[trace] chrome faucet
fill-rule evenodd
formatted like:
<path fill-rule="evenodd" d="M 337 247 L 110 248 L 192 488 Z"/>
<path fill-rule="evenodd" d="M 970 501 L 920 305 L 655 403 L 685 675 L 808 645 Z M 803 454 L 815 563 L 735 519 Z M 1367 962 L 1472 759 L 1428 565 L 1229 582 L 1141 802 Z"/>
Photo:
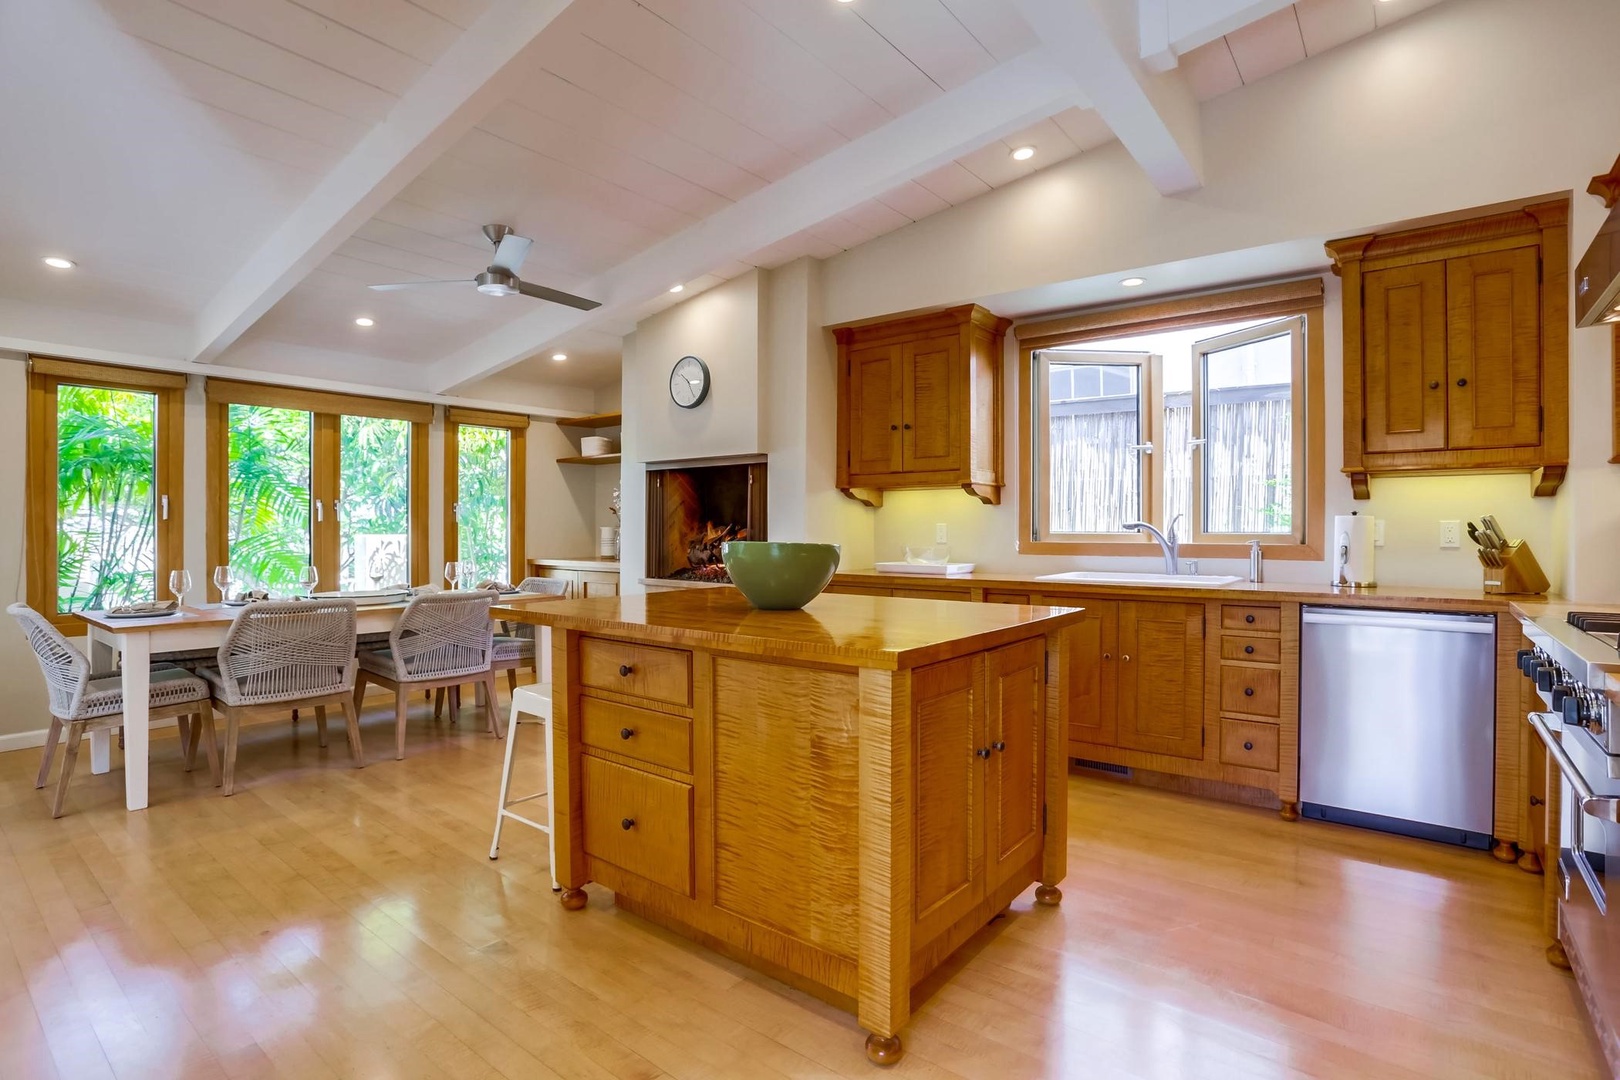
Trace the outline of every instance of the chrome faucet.
<path fill-rule="evenodd" d="M 1179 542 L 1175 534 L 1176 526 L 1183 518 L 1178 514 L 1171 522 L 1167 531 L 1168 535 L 1147 522 L 1137 521 L 1123 523 L 1122 528 L 1128 531 L 1138 532 L 1145 531 L 1152 535 L 1163 550 L 1166 574 L 1173 576 L 1179 574 L 1179 564 L 1178 560 Z"/>

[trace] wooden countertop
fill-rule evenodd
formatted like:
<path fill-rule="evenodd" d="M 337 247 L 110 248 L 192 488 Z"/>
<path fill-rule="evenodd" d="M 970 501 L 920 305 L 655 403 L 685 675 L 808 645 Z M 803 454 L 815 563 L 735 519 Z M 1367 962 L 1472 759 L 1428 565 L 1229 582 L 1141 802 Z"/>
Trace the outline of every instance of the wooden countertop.
<path fill-rule="evenodd" d="M 1178 586 L 1172 587 L 1090 583 L 1044 580 L 1038 575 L 979 573 L 950 577 L 881 573 L 871 569 L 842 570 L 833 578 L 835 584 L 924 590 L 983 589 L 1051 595 L 1068 594 L 1141 600 L 1189 598 L 1204 599 L 1229 598 L 1238 603 L 1254 599 L 1280 600 L 1348 606 L 1456 608 L 1479 611 L 1504 611 L 1513 603 L 1530 604 L 1562 603 L 1555 598 L 1521 597 L 1487 594 L 1477 589 L 1455 589 L 1429 586 L 1391 585 L 1367 589 L 1339 589 L 1327 584 L 1279 582 L 1239 582 L 1217 587 Z"/>
<path fill-rule="evenodd" d="M 890 670 L 909 668 L 1024 639 L 1081 621 L 1081 609 L 1000 604 L 963 604 L 955 601 L 824 594 L 799 611 L 773 612 L 755 610 L 736 589 L 666 590 L 642 595 L 562 601 L 534 609 L 495 607 L 494 615 L 506 619 L 674 645 Z"/>

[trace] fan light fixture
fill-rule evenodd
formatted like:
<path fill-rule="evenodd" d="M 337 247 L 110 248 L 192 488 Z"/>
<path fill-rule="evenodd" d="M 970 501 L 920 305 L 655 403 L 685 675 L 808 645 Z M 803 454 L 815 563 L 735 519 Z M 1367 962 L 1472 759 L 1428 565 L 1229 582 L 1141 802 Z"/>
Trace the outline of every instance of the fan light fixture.
<path fill-rule="evenodd" d="M 671 293 L 681 293 L 684 289 L 684 284 L 676 284 L 668 290 Z"/>
<path fill-rule="evenodd" d="M 1011 151 L 1010 156 L 1013 160 L 1022 162 L 1030 159 L 1036 154 L 1036 149 L 1032 146 L 1025 145 L 1016 148 Z"/>
<path fill-rule="evenodd" d="M 1130 277 L 1120 281 L 1120 285 L 1127 288 L 1132 288 L 1139 287 L 1146 284 L 1145 279 L 1140 277 Z"/>
<path fill-rule="evenodd" d="M 76 264 L 72 261 L 65 258 L 54 256 L 46 257 L 42 261 L 48 266 L 60 270 L 65 270 L 74 268 Z"/>
<path fill-rule="evenodd" d="M 559 352 L 552 355 L 551 360 L 558 362 L 566 361 L 568 358 L 567 354 Z"/>
<path fill-rule="evenodd" d="M 367 317 L 359 317 L 354 320 L 356 326 L 365 327 L 370 327 L 374 325 L 374 319 Z"/>

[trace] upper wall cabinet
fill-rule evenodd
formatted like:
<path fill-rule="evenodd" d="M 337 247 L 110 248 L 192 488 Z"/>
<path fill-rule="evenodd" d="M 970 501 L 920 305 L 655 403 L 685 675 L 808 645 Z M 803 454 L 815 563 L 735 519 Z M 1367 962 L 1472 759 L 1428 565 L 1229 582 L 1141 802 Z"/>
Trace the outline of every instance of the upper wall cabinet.
<path fill-rule="evenodd" d="M 879 506 L 884 489 L 960 487 L 988 504 L 1000 503 L 1003 452 L 1001 378 L 1004 334 L 1010 323 L 975 304 L 938 312 L 834 329 L 838 347 L 838 487 L 847 495 L 868 506 Z"/>
<path fill-rule="evenodd" d="M 1568 464 L 1568 199 L 1507 212 L 1396 232 L 1357 236 L 1328 243 L 1327 250 L 1344 285 L 1344 469 L 1359 500 L 1369 497 L 1369 478 L 1374 475 L 1474 471 L 1534 471 L 1534 494 L 1554 495 L 1562 481 Z"/>

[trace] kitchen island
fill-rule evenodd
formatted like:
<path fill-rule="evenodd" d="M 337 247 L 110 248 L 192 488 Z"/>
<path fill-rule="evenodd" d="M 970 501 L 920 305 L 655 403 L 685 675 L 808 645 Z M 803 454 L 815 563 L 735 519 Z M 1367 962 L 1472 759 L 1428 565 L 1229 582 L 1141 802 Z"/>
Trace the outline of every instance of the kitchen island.
<path fill-rule="evenodd" d="M 550 626 L 552 631 L 555 870 L 565 908 L 584 908 L 588 881 L 613 889 L 617 905 L 855 1012 L 873 1062 L 898 1061 L 913 986 L 1034 883 L 1039 904 L 1056 905 L 1066 868 L 1066 736 L 1078 609 L 823 594 L 799 612 L 755 611 L 735 589 L 714 589 L 559 602 L 536 609 L 497 609 L 497 617 Z"/>

